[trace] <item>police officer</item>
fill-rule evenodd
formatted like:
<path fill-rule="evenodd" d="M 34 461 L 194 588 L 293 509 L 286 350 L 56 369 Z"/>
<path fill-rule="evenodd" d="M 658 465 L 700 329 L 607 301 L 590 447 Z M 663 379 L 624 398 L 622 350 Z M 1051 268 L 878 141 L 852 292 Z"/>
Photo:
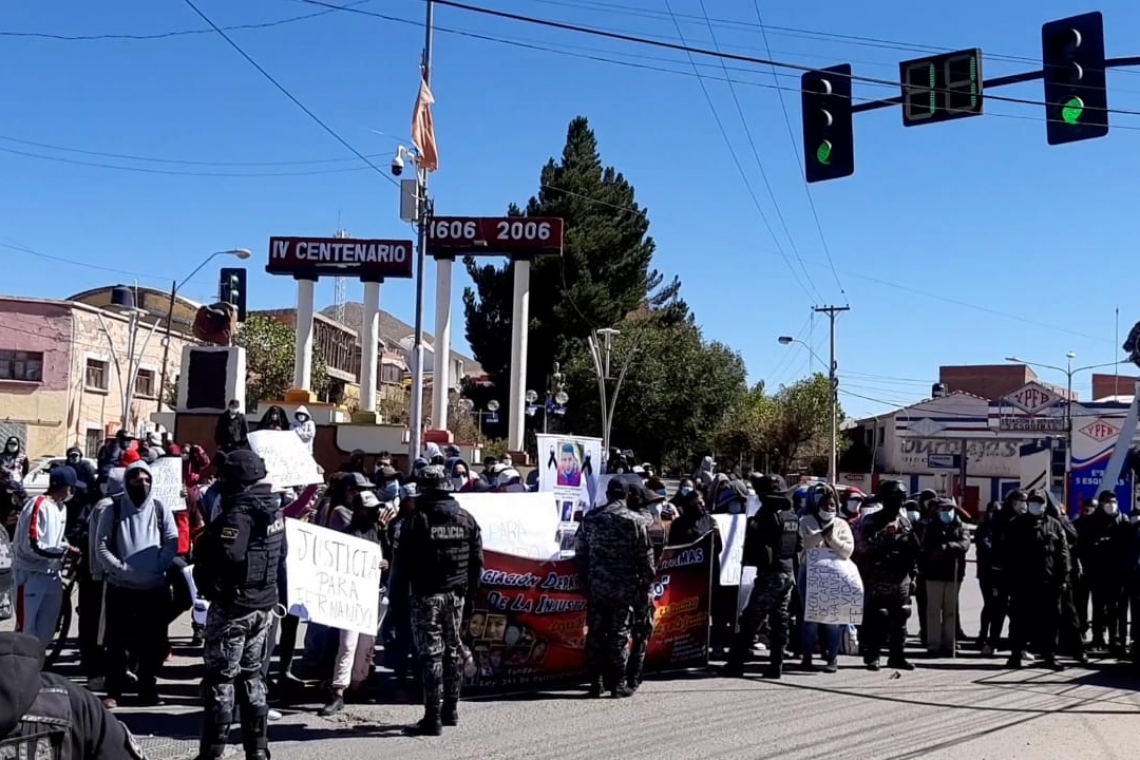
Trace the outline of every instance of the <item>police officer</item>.
<path fill-rule="evenodd" d="M 247 760 L 268 760 L 266 683 L 263 674 L 263 662 L 268 653 L 267 637 L 273 614 L 279 614 L 279 586 L 284 579 L 285 536 L 283 516 L 271 496 L 252 488 L 267 475 L 265 465 L 259 455 L 245 448 L 227 453 L 218 473 L 221 512 L 206 528 L 194 547 L 194 577 L 198 591 L 211 602 L 204 632 L 204 710 L 199 760 L 209 760 L 223 757 L 235 708 L 235 698 L 240 701 L 240 721 L 243 745 Z"/>
<path fill-rule="evenodd" d="M 575 547 L 579 576 L 583 580 L 588 602 L 587 617 L 586 653 L 590 697 L 600 697 L 604 689 L 614 697 L 629 697 L 634 693 L 622 679 L 626 673 L 632 609 L 642 595 L 647 595 L 649 586 L 655 575 L 653 550 L 644 522 L 635 517 L 627 505 L 628 487 L 616 476 L 608 482 L 606 489 L 607 504 L 592 510 L 585 515 L 576 533 Z"/>
<path fill-rule="evenodd" d="M 1046 498 L 1038 492 L 1028 494 L 1026 513 L 1014 519 L 1007 531 L 1007 571 L 1010 575 L 1011 622 L 1010 626 L 1011 656 L 1005 665 L 1014 670 L 1023 666 L 1023 654 L 1031 640 L 1035 639 L 1043 667 L 1058 671 L 1065 669 L 1055 658 L 1062 595 L 1070 581 L 1071 561 L 1066 534 L 1059 521 L 1046 513 Z"/>
<path fill-rule="evenodd" d="M 903 482 L 896 480 L 885 480 L 880 485 L 877 495 L 883 506 L 881 510 L 864 518 L 867 547 L 865 555 L 865 633 L 864 664 L 872 671 L 880 669 L 879 657 L 885 643 L 889 652 L 888 666 L 897 670 L 913 670 L 914 666 L 905 659 L 905 645 L 907 633 L 907 621 L 911 612 L 910 598 L 912 585 L 921 546 L 908 517 L 901 512 L 907 493 Z"/>
<path fill-rule="evenodd" d="M 764 678 L 777 679 L 781 678 L 784 655 L 790 624 L 790 606 L 796 578 L 796 559 L 803 549 L 799 518 L 794 511 L 791 500 L 782 495 L 770 494 L 763 497 L 761 508 L 746 524 L 742 565 L 757 568 L 756 578 L 746 606 L 740 616 L 739 629 L 721 674 L 738 677 L 743 675 L 743 667 L 757 633 L 764 622 L 769 624 L 769 665 L 763 673 Z"/>
<path fill-rule="evenodd" d="M 649 639 L 655 624 L 655 605 L 650 595 L 652 579 L 645 584 L 644 593 L 638 593 L 634 598 L 631 615 L 631 647 L 626 669 L 626 687 L 635 692 L 642 682 L 642 674 Z M 632 513 L 644 526 L 652 546 L 655 567 L 664 549 L 666 535 L 661 519 L 654 511 L 658 512 L 665 497 L 651 491 L 643 484 L 634 484 L 628 487 L 629 493 L 627 503 Z"/>
<path fill-rule="evenodd" d="M 480 528 L 472 516 L 450 495 L 451 483 L 443 464 L 424 466 L 417 475 L 416 511 L 406 517 L 399 536 L 395 565 L 399 568 L 396 595 L 410 595 L 412 632 L 421 668 L 425 713 L 420 722 L 407 730 L 409 734 L 439 736 L 444 726 L 458 726 L 458 704 L 462 679 L 461 632 L 466 630 L 474 597 L 480 583 L 483 566 L 483 554 Z"/>
<path fill-rule="evenodd" d="M 127 728 L 105 708 L 98 697 L 61 676 L 42 672 L 44 647 L 34 636 L 4 631 L 0 636 L 0 671 L 3 675 L 4 688 L 0 692 L 0 757 L 61 757 L 73 760 L 146 760 L 145 755 Z"/>

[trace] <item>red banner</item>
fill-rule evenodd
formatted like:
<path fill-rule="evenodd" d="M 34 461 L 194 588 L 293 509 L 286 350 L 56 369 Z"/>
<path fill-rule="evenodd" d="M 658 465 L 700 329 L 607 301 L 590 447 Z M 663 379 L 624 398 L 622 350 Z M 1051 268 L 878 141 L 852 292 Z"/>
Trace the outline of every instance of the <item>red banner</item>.
<path fill-rule="evenodd" d="M 478 671 L 468 684 L 474 690 L 522 690 L 541 686 L 581 682 L 585 676 L 586 597 L 582 594 L 575 559 L 541 561 L 487 550 L 483 576 L 468 629 L 468 640 Z M 712 538 L 710 533 L 691 545 L 664 549 L 652 589 L 657 623 L 649 642 L 645 667 L 648 672 L 707 666 L 708 659 L 709 615 L 713 560 Z"/>

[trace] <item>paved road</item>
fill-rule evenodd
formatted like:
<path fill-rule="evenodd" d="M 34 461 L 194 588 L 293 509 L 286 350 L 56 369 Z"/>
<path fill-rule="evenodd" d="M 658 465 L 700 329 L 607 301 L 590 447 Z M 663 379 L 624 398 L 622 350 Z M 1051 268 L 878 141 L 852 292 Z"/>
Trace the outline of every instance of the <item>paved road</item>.
<path fill-rule="evenodd" d="M 1140 713 L 1139 678 L 1124 666 L 1107 661 L 1057 674 L 1038 670 L 1004 671 L 1001 661 L 965 656 L 955 660 L 927 660 L 914 657 L 920 668 L 913 673 L 866 672 L 855 658 L 844 658 L 838 675 L 789 674 L 777 684 L 750 678 L 729 681 L 701 671 L 648 682 L 633 700 L 584 700 L 576 693 L 551 693 L 464 702 L 461 726 L 436 739 L 405 738 L 399 729 L 419 718 L 420 708 L 407 705 L 352 705 L 333 720 L 315 716 L 316 704 L 290 711 L 270 728 L 275 760 L 318 760 L 380 754 L 411 760 L 460 757 L 484 760 L 611 758 L 627 759 L 811 760 L 837 753 L 848 759 L 963 758 L 1014 760 L 1102 760 L 1130 756 Z M 198 726 L 197 693 L 198 660 L 183 651 L 166 668 L 168 705 L 155 709 L 121 709 L 121 716 L 139 736 L 155 760 L 173 760 L 193 756 Z M 964 588 L 962 603 L 967 632 L 976 631 L 980 599 L 972 581 Z M 173 634 L 184 637 L 188 633 L 182 624 Z"/>

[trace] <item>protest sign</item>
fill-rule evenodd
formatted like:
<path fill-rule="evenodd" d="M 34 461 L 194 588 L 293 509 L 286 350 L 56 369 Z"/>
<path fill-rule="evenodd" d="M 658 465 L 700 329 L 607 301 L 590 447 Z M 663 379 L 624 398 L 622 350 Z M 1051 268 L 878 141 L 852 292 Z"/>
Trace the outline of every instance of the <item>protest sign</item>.
<path fill-rule="evenodd" d="M 524 691 L 546 685 L 578 683 L 585 678 L 586 599 L 574 559 L 538 560 L 486 550 L 482 581 L 465 635 L 476 664 L 476 673 L 467 685 L 475 691 Z M 707 666 L 708 657 L 709 611 L 713 537 L 708 533 L 692 545 L 664 549 L 651 591 L 656 609 L 656 626 L 647 646 L 646 669 L 653 672 Z"/>
<path fill-rule="evenodd" d="M 560 550 L 559 532 L 560 516 L 553 494 L 541 493 L 459 493 L 453 494 L 459 504 L 474 517 L 481 530 L 484 549 L 527 558 L 545 560 L 556 556 Z"/>
<path fill-rule="evenodd" d="M 183 490 L 182 471 L 183 462 L 181 456 L 164 456 L 157 459 L 154 463 L 149 465 L 152 479 L 152 497 L 160 502 L 173 512 L 185 511 L 188 507 L 182 494 Z"/>
<path fill-rule="evenodd" d="M 597 497 L 602 459 L 601 439 L 540 434 L 536 436 L 538 453 L 539 491 L 554 494 L 557 499 L 562 521 L 572 521 L 576 511 L 584 512 L 594 505 Z"/>
<path fill-rule="evenodd" d="M 249 447 L 262 458 L 267 470 L 267 475 L 263 482 L 271 484 L 273 490 L 277 491 L 290 487 L 323 483 L 324 479 L 314 458 L 294 431 L 260 430 L 249 434 Z"/>
<path fill-rule="evenodd" d="M 383 557 L 380 546 L 368 541 L 294 519 L 285 519 L 286 535 L 289 549 L 286 559 L 288 612 L 305 621 L 375 636 L 378 632 L 380 599 L 379 592 Z"/>
<path fill-rule="evenodd" d="M 859 573 L 854 563 L 849 560 L 841 559 L 831 549 L 813 549 L 808 551 L 804 597 L 804 621 L 826 624 L 851 625 L 861 625 L 863 617 L 864 587 Z"/>

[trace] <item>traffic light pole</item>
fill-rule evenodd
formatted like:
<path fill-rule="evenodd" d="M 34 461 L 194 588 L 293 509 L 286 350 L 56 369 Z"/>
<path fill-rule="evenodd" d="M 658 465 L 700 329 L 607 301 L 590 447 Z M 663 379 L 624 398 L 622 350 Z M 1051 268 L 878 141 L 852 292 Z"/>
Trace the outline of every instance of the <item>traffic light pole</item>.
<path fill-rule="evenodd" d="M 987 90 L 1044 79 L 1044 69 L 1023 73 L 987 79 L 983 81 L 983 90 Z M 851 113 L 858 113 L 883 109 L 897 106 L 903 103 L 904 99 L 902 95 L 891 98 L 869 101 L 853 105 Z M 1140 56 L 1108 58 L 1105 62 L 1105 69 L 1140 66 Z M 860 81 L 864 81 L 862 77 L 853 77 Z"/>

